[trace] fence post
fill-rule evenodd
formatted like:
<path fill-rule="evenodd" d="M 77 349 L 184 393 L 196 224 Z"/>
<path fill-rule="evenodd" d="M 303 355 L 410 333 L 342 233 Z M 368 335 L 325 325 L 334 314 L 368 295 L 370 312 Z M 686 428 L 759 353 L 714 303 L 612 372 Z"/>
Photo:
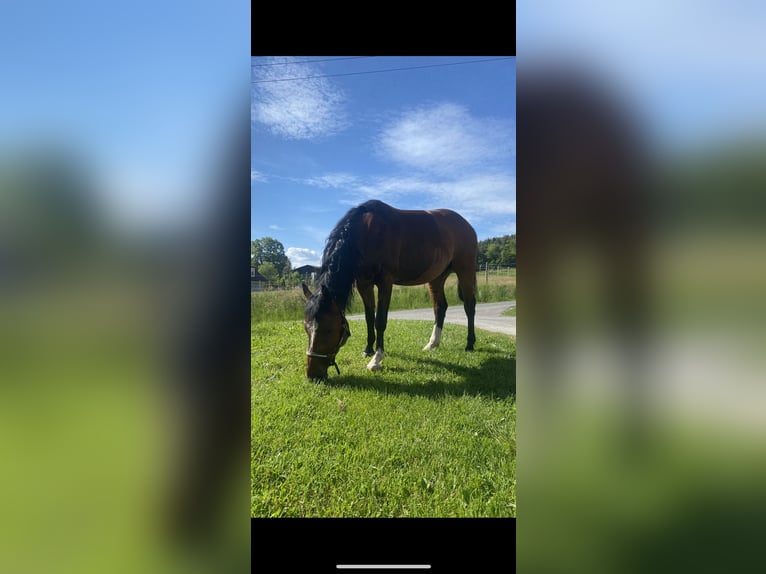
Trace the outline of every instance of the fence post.
<path fill-rule="evenodd" d="M 488 284 L 489 274 L 489 266 L 487 261 L 485 264 L 485 284 Z"/>

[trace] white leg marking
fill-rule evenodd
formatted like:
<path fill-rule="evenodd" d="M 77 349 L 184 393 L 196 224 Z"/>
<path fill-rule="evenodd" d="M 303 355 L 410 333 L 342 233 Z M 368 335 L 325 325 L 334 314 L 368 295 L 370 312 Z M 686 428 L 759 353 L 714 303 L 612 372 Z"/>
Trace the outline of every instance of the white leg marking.
<path fill-rule="evenodd" d="M 384 357 L 385 353 L 379 349 L 377 349 L 373 357 L 367 366 L 367 369 L 374 371 L 380 369 L 382 365 L 381 364 Z"/>
<path fill-rule="evenodd" d="M 428 343 L 423 349 L 424 351 L 431 350 L 439 346 L 441 337 L 442 329 L 435 325 L 434 325 L 431 337 Z"/>

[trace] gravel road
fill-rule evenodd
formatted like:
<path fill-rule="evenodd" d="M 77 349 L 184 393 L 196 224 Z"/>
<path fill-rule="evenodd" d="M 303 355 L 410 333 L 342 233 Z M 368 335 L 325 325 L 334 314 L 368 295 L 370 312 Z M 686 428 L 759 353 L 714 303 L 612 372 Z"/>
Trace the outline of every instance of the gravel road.
<path fill-rule="evenodd" d="M 503 316 L 502 312 L 517 305 L 515 301 L 505 301 L 507 302 L 484 303 L 476 305 L 475 328 L 516 336 L 516 316 Z M 396 311 L 389 311 L 388 319 L 424 320 L 433 323 L 434 319 L 433 308 Z M 467 321 L 462 304 L 448 306 L 445 322 L 467 326 Z M 364 319 L 364 314 L 347 316 L 348 319 Z"/>

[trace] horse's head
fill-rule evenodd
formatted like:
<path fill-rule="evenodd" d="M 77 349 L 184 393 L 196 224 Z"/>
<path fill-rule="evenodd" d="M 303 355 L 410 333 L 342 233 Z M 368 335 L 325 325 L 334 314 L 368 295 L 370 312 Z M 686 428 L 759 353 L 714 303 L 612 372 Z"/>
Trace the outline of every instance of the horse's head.
<path fill-rule="evenodd" d="M 307 355 L 306 377 L 310 379 L 326 380 L 329 366 L 334 366 L 339 371 L 335 359 L 337 353 L 346 342 L 351 333 L 343 311 L 322 286 L 314 295 L 304 282 L 302 288 L 307 301 L 304 322 L 304 327 L 309 340 Z"/>

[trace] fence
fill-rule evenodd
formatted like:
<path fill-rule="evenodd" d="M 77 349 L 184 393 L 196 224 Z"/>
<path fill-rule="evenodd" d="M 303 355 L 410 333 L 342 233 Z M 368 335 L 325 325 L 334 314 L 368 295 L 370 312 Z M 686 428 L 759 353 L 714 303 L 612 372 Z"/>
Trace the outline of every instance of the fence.
<path fill-rule="evenodd" d="M 477 279 L 483 275 L 486 283 L 488 283 L 490 275 L 495 276 L 514 276 L 516 272 L 516 266 L 504 266 L 490 265 L 486 263 L 477 267 Z"/>
<path fill-rule="evenodd" d="M 294 284 L 280 282 L 258 281 L 251 281 L 251 292 L 271 291 L 284 290 L 291 290 L 300 287 L 300 283 Z M 307 284 L 311 284 L 311 280 L 306 280 Z"/>
<path fill-rule="evenodd" d="M 485 264 L 477 267 L 477 281 L 483 276 L 487 284 L 490 276 L 497 277 L 501 277 L 505 276 L 510 277 L 515 275 L 516 271 L 516 266 L 501 266 Z M 300 283 L 291 284 L 288 280 L 288 285 L 282 282 L 256 281 L 251 281 L 251 292 L 274 291 L 279 291 L 292 290 L 300 286 Z M 313 288 L 315 281 L 308 277 L 302 278 L 309 286 Z"/>

